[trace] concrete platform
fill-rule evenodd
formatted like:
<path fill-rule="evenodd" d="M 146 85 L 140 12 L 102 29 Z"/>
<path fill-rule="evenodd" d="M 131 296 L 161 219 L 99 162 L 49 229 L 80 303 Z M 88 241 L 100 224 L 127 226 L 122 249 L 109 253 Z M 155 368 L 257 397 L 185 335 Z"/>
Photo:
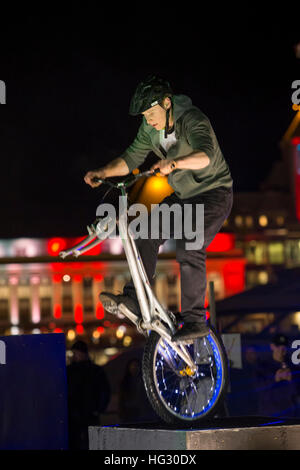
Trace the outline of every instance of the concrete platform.
<path fill-rule="evenodd" d="M 89 427 L 89 450 L 300 450 L 300 420 L 282 419 L 277 419 L 265 417 L 239 417 L 216 419 L 204 423 L 198 429 L 176 429 L 160 423 L 150 424 L 129 424 L 125 426 Z"/>

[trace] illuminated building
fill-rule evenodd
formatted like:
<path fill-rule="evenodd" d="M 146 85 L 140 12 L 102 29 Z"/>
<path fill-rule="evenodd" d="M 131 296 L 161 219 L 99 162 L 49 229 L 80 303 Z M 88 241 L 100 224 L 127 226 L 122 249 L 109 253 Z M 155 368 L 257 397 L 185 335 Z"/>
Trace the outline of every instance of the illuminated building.
<path fill-rule="evenodd" d="M 0 335 L 15 334 L 65 332 L 67 344 L 71 344 L 77 336 L 89 342 L 92 350 L 101 349 L 102 353 L 95 358 L 100 363 L 105 364 L 113 349 L 114 354 L 132 345 L 138 346 L 144 344 L 144 337 L 136 332 L 135 328 L 121 317 L 117 317 L 105 312 L 97 297 L 103 289 L 119 293 L 130 277 L 120 238 L 106 240 L 90 254 L 84 255 L 80 258 L 63 261 L 57 255 L 60 249 L 72 247 L 78 240 L 66 238 L 38 239 L 25 239 L 0 240 L 1 259 L 0 270 Z M 240 251 L 234 248 L 234 234 L 220 233 L 209 248 L 207 263 L 208 281 L 213 280 L 215 285 L 216 299 L 242 291 L 244 287 L 244 271 L 245 261 Z M 180 309 L 180 287 L 179 266 L 175 260 L 175 242 L 171 240 L 166 242 L 160 251 L 155 282 L 155 291 L 162 304 L 174 311 Z"/>
<path fill-rule="evenodd" d="M 287 268 L 296 268 L 300 266 L 300 109 L 297 113 L 283 137 L 280 143 L 282 154 L 282 159 L 275 162 L 269 175 L 258 192 L 235 193 L 233 208 L 225 229 L 236 233 L 236 247 L 242 250 L 247 261 L 245 272 L 245 281 L 247 289 L 277 281 L 280 271 Z M 222 331 L 246 333 L 260 333 L 273 326 L 283 331 L 298 334 L 300 328 L 299 313 L 294 310 L 285 314 L 281 313 L 264 312 L 252 314 L 220 318 Z M 242 303 L 240 311 L 244 309 Z M 300 310 L 300 304 L 296 310 Z M 228 324 L 233 326 L 227 328 Z"/>

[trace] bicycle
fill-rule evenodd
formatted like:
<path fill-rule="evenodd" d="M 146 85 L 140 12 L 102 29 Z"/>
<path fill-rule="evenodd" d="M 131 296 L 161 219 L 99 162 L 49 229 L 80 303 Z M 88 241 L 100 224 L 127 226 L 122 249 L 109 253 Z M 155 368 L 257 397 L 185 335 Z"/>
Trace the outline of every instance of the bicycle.
<path fill-rule="evenodd" d="M 115 313 L 120 312 L 135 325 L 138 331 L 146 336 L 146 342 L 143 354 L 142 367 L 143 380 L 148 398 L 156 414 L 166 423 L 179 425 L 184 427 L 194 425 L 204 419 L 215 416 L 223 403 L 227 390 L 228 373 L 226 352 L 220 337 L 214 328 L 210 327 L 210 334 L 206 337 L 180 343 L 172 343 L 172 337 L 179 326 L 174 313 L 164 308 L 160 303 L 153 292 L 132 234 L 128 228 L 127 205 L 121 213 L 117 222 L 129 268 L 135 287 L 142 317 L 138 317 L 123 304 L 119 304 Z M 88 236 L 78 244 L 66 251 L 61 251 L 60 256 L 64 258 L 69 255 L 79 256 L 97 245 L 113 232 L 109 226 L 111 221 L 109 215 L 96 218 L 95 222 L 88 227 Z M 109 186 L 109 190 L 105 193 L 102 202 L 110 190 L 117 189 L 127 199 L 127 189 L 141 177 L 155 175 L 159 170 L 142 172 L 136 175 L 131 175 L 120 182 L 114 182 L 108 179 L 97 179 L 93 180 Z"/>

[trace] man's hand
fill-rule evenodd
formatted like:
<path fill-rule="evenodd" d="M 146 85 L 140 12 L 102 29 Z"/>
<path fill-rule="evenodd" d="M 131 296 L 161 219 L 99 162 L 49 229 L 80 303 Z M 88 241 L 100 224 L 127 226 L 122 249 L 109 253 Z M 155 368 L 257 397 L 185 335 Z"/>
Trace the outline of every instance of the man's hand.
<path fill-rule="evenodd" d="M 167 175 L 173 171 L 173 169 L 171 166 L 173 160 L 160 160 L 150 168 L 150 170 L 154 170 L 158 168 L 161 174 L 165 176 L 166 175 Z"/>
<path fill-rule="evenodd" d="M 96 177 L 97 178 L 105 179 L 106 176 L 104 170 L 102 169 L 97 169 L 99 170 L 95 170 L 87 172 L 83 180 L 93 188 L 100 186 L 101 184 L 100 182 L 96 183 L 91 180 Z"/>
<path fill-rule="evenodd" d="M 290 381 L 292 380 L 292 376 L 291 371 L 289 368 L 280 368 L 282 369 L 278 369 L 275 375 L 275 382 L 278 382 L 282 380 Z"/>

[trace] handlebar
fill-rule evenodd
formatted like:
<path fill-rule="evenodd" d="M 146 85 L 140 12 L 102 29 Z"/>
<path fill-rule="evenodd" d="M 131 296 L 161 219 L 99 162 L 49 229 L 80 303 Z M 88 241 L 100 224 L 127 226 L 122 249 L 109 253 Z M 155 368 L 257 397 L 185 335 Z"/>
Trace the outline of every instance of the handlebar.
<path fill-rule="evenodd" d="M 92 182 L 97 183 L 103 183 L 107 184 L 113 188 L 128 187 L 135 183 L 138 179 L 145 176 L 147 177 L 155 175 L 160 172 L 158 168 L 154 170 L 148 170 L 143 172 L 136 175 L 131 175 L 127 178 L 121 182 L 113 182 L 107 179 L 103 179 L 96 177 L 92 178 Z"/>

